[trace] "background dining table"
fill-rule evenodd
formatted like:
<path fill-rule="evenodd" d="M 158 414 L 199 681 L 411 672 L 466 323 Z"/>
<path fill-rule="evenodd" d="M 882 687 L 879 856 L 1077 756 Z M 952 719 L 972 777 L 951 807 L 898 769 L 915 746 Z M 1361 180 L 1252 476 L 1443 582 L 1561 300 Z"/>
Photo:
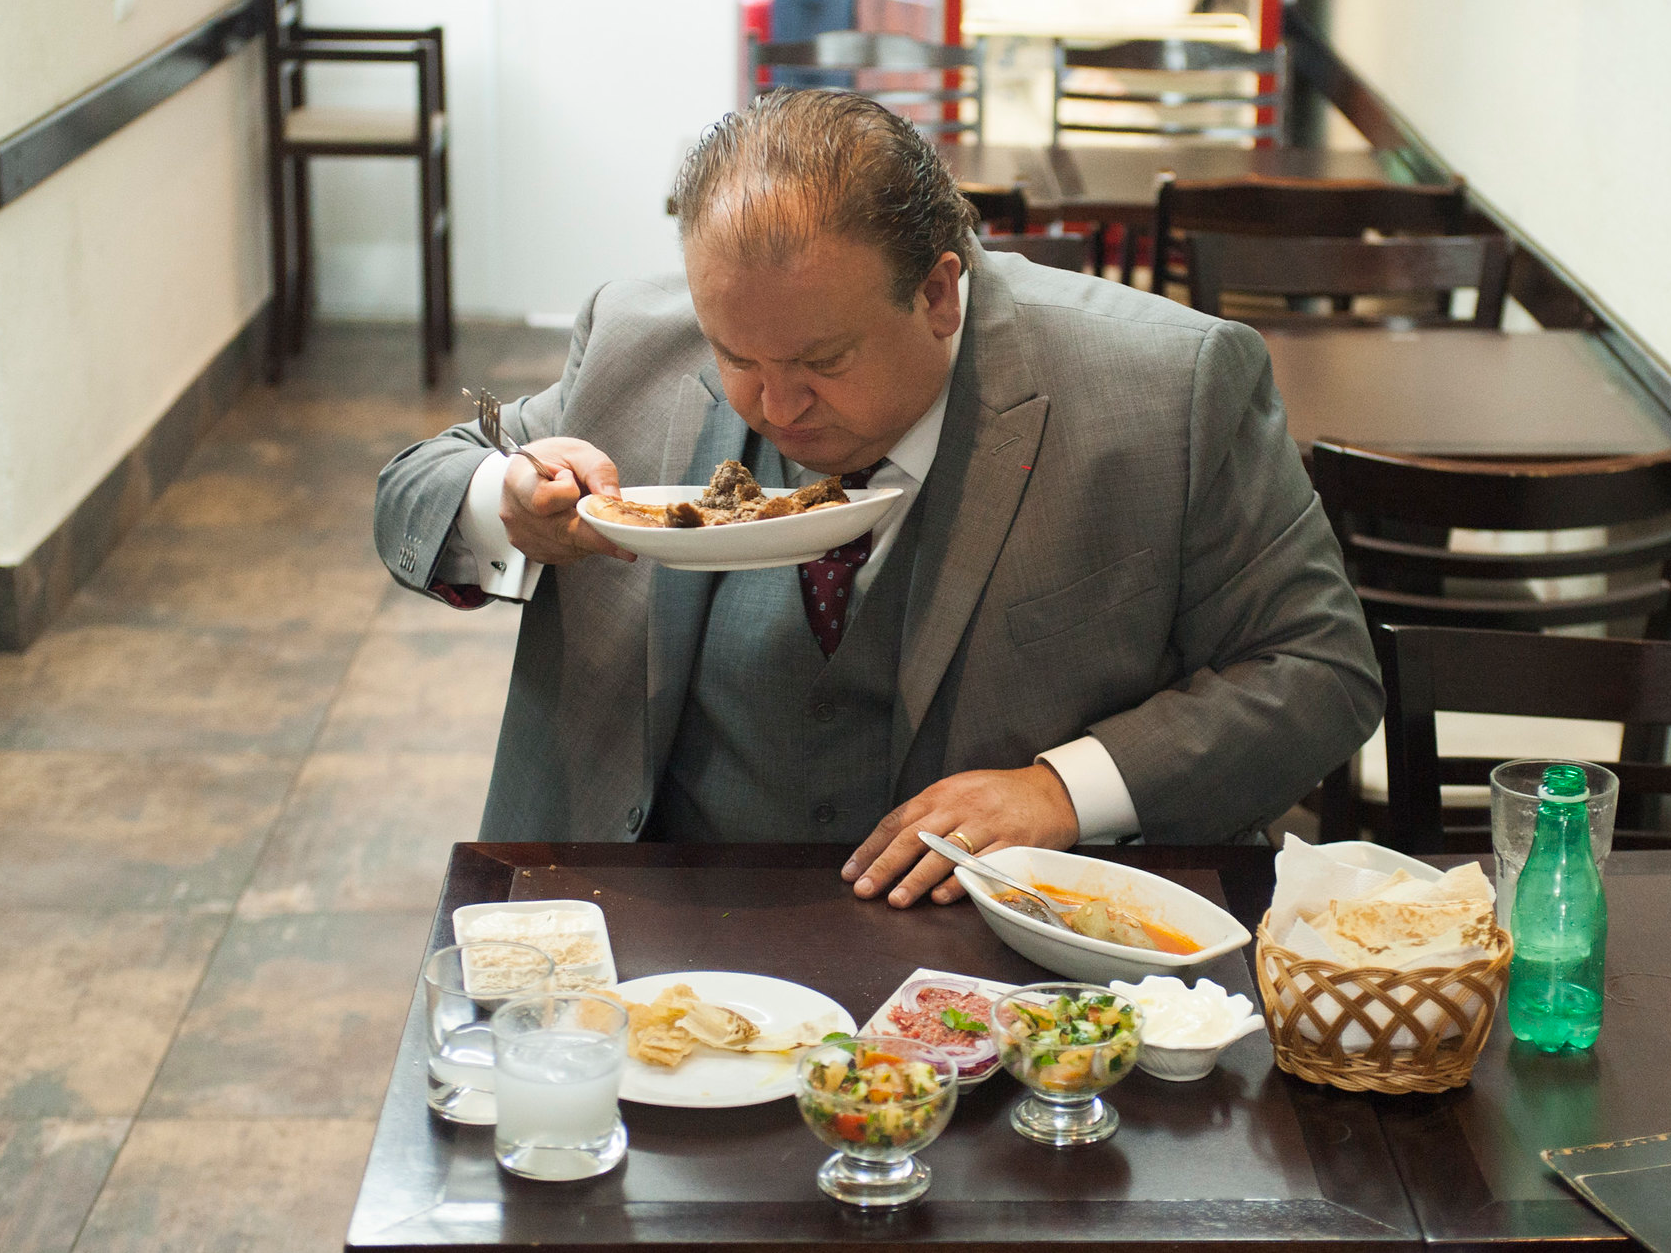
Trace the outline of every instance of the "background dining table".
<path fill-rule="evenodd" d="M 1270 352 L 1276 384 L 1286 407 L 1289 432 L 1304 453 L 1319 437 L 1405 454 L 1510 458 L 1581 457 L 1659 452 L 1671 446 L 1671 413 L 1644 388 L 1594 333 L 1578 330 L 1504 331 L 1459 327 L 1400 330 L 1371 327 L 1303 327 L 1259 326 Z"/>
<path fill-rule="evenodd" d="M 979 144 L 945 145 L 940 151 L 959 184 L 1006 188 L 1020 185 L 1026 197 L 1030 220 L 1036 224 L 1079 219 L 1146 227 L 1151 223 L 1161 177 L 1168 172 L 1183 180 L 1233 179 L 1255 174 L 1271 177 L 1409 182 L 1395 156 L 1377 150 L 1288 147 L 1250 148 L 1165 142 L 1137 147 L 1087 145 L 1043 147 Z"/>
<path fill-rule="evenodd" d="M 1042 1242 L 1248 1250 L 1330 1245 L 1410 1249 L 1432 1243 L 1546 1240 L 1554 1247 L 1624 1246 L 1624 1237 L 1538 1165 L 1536 1149 L 1671 1128 L 1671 1092 L 1658 1081 L 1670 1032 L 1663 979 L 1671 976 L 1664 900 L 1671 889 L 1671 853 L 1623 853 L 1608 864 L 1614 923 L 1607 1025 L 1595 1052 L 1572 1061 L 1530 1054 L 1498 1026 L 1469 1088 L 1433 1097 L 1375 1097 L 1311 1085 L 1280 1074 L 1263 1034 L 1237 1042 L 1205 1080 L 1174 1085 L 1137 1071 L 1108 1095 L 1123 1119 L 1117 1136 L 1101 1144 L 1057 1151 L 1020 1139 L 1006 1121 L 1021 1089 L 1005 1074 L 963 1094 L 949 1130 L 923 1154 L 936 1173 L 926 1199 L 887 1215 L 852 1211 L 820 1195 L 812 1175 L 828 1150 L 807 1131 L 790 1099 L 733 1109 L 694 1109 L 622 1103 L 631 1145 L 623 1167 L 579 1183 L 530 1183 L 496 1168 L 490 1129 L 458 1126 L 431 1117 L 425 1103 L 426 1046 L 421 988 L 402 1039 L 346 1244 L 347 1249 L 641 1248 L 681 1245 L 848 1249 L 879 1245 L 989 1250 Z M 478 901 L 579 898 L 603 907 L 621 979 L 682 970 L 738 970 L 788 979 L 826 992 L 862 1022 L 919 966 L 1023 984 L 1047 974 L 998 942 L 970 904 L 902 910 L 856 899 L 836 874 L 846 850 L 826 845 L 458 844 L 448 866 L 429 950 L 452 942 L 451 910 Z M 1274 869 L 1269 848 L 1101 849 L 1102 854 L 1172 877 L 1253 925 L 1269 901 Z M 1254 995 L 1250 945 L 1201 971 L 1233 991 Z"/>

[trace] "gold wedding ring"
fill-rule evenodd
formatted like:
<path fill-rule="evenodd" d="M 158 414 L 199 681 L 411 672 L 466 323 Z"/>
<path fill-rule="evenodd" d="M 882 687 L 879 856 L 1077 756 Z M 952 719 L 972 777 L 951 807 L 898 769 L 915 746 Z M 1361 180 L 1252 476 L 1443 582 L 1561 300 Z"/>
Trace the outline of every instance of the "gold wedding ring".
<path fill-rule="evenodd" d="M 945 837 L 948 841 L 956 841 L 961 843 L 963 847 L 970 855 L 974 855 L 975 851 L 971 843 L 967 837 L 960 832 L 953 832 Z"/>

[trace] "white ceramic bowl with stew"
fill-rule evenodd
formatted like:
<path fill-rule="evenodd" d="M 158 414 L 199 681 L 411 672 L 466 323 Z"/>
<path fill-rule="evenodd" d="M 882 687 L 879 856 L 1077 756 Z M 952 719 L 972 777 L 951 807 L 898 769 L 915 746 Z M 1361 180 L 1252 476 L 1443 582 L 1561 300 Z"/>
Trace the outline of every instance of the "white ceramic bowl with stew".
<path fill-rule="evenodd" d="M 1251 933 L 1229 913 L 1200 895 L 1166 878 L 1127 866 L 1075 854 L 1035 848 L 1008 847 L 981 859 L 1021 881 L 1109 902 L 1149 922 L 1188 938 L 1200 948 L 1188 953 L 1170 953 L 1112 943 L 1061 930 L 1002 905 L 994 897 L 1004 890 L 963 867 L 954 872 L 988 925 L 1008 946 L 1047 970 L 1077 980 L 1103 983 L 1115 979 L 1134 981 L 1151 974 L 1186 976 L 1196 969 L 1251 942 Z"/>

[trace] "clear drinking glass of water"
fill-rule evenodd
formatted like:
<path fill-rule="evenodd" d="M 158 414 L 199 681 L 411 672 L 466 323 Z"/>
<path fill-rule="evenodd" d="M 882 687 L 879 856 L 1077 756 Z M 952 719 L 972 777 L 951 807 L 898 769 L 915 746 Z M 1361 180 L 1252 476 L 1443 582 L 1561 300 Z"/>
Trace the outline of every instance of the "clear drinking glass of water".
<path fill-rule="evenodd" d="M 429 1039 L 428 1105 L 440 1116 L 451 1121 L 475 1125 L 492 1125 L 496 1118 L 493 1038 L 489 1021 L 493 1012 L 514 997 L 551 988 L 555 968 L 550 958 L 537 947 L 513 942 L 475 942 L 442 948 L 430 956 L 423 971 Z"/>
<path fill-rule="evenodd" d="M 521 997 L 504 1004 L 492 1017 L 498 1114 L 494 1150 L 500 1166 L 513 1174 L 537 1180 L 574 1180 L 604 1173 L 623 1160 L 628 1136 L 619 1114 L 618 1097 L 626 1054 L 627 1014 L 620 1002 L 598 994 L 545 992 Z"/>

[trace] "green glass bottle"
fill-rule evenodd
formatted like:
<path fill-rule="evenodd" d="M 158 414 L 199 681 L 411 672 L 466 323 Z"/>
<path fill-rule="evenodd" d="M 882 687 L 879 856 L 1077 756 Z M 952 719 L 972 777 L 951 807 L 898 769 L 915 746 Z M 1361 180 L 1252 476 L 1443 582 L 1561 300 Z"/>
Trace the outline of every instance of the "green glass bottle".
<path fill-rule="evenodd" d="M 1507 1017 L 1514 1036 L 1546 1051 L 1589 1048 L 1601 1030 L 1607 914 L 1603 885 L 1593 857 L 1586 802 L 1589 792 L 1584 770 L 1575 764 L 1557 764 L 1547 767 L 1539 795 L 1532 846 L 1516 887 L 1510 927 L 1514 945 L 1507 1002 Z"/>

